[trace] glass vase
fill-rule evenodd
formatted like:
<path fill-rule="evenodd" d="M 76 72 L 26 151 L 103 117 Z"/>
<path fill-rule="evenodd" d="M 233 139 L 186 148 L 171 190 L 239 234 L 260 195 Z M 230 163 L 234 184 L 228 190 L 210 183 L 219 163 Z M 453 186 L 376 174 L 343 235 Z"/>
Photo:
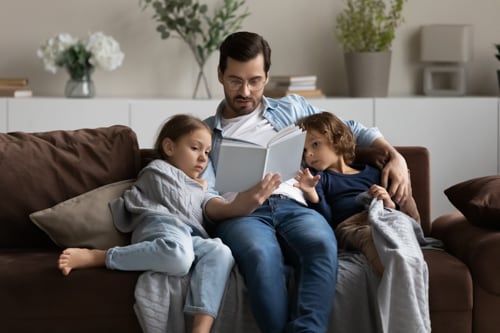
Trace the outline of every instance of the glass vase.
<path fill-rule="evenodd" d="M 93 98 L 95 95 L 95 87 L 91 75 L 92 70 L 90 69 L 84 71 L 80 77 L 75 77 L 70 75 L 70 79 L 66 83 L 64 95 L 68 98 Z"/>

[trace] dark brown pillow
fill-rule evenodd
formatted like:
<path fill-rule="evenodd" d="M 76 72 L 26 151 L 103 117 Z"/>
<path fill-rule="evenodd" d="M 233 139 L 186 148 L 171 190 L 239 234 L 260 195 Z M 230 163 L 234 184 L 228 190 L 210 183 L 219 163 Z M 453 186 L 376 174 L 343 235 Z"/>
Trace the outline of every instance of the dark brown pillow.
<path fill-rule="evenodd" d="M 51 207 L 63 201 L 104 185 L 126 179 L 135 178 L 140 168 L 140 154 L 135 133 L 127 126 L 112 126 L 103 128 L 33 133 L 14 132 L 10 133 L 0 133 L 0 188 L 3 194 L 0 203 L 0 247 L 11 248 L 54 246 L 52 241 L 30 221 L 29 214 Z"/>
<path fill-rule="evenodd" d="M 471 223 L 478 226 L 491 228 L 500 229 L 500 175 L 487 176 L 476 178 L 459 183 L 448 188 L 444 192 L 450 201 Z"/>

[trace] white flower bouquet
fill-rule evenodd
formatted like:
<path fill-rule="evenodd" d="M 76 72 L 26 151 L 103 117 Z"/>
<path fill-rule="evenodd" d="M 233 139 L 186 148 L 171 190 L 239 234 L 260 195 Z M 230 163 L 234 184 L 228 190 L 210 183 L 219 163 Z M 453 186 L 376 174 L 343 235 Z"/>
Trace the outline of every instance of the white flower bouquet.
<path fill-rule="evenodd" d="M 92 71 L 94 67 L 109 71 L 115 70 L 123 63 L 124 56 L 117 41 L 113 37 L 105 35 L 101 32 L 96 32 L 82 39 L 77 39 L 66 33 L 56 35 L 46 41 L 37 51 L 37 56 L 43 60 L 45 69 L 55 74 L 59 67 L 65 67 L 72 79 L 81 79 Z"/>

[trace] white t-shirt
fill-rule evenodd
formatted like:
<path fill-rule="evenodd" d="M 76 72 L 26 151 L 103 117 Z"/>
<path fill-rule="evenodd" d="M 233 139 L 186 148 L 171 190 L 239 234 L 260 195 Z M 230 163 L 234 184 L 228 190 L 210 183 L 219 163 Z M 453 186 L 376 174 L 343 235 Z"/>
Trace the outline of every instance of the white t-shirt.
<path fill-rule="evenodd" d="M 263 104 L 261 104 L 253 111 L 246 115 L 228 119 L 222 117 L 221 121 L 222 129 L 222 136 L 235 138 L 263 145 L 269 141 L 277 132 L 277 130 L 273 128 L 269 121 L 262 116 L 263 112 Z M 292 185 L 297 181 L 293 179 L 283 180 L 279 187 L 272 194 L 281 194 L 295 200 L 304 205 L 306 205 L 305 199 L 301 190 Z M 227 193 L 223 193 L 222 196 L 230 201 L 235 197 L 236 193 L 232 192 Z"/>

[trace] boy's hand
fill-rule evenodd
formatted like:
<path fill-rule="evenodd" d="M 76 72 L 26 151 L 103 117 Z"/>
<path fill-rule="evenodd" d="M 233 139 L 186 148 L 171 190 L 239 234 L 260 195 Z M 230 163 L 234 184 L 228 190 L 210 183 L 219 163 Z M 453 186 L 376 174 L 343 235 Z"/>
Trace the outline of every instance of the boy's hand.
<path fill-rule="evenodd" d="M 384 207 L 389 208 L 396 208 L 396 206 L 394 202 L 388 192 L 384 187 L 375 184 L 370 187 L 370 188 L 368 192 L 375 198 L 383 201 Z"/>
<path fill-rule="evenodd" d="M 311 202 L 315 203 L 319 202 L 319 198 L 315 188 L 320 179 L 320 175 L 313 176 L 308 168 L 300 170 L 295 178 L 297 182 L 292 185 L 302 190 L 307 200 Z"/>

